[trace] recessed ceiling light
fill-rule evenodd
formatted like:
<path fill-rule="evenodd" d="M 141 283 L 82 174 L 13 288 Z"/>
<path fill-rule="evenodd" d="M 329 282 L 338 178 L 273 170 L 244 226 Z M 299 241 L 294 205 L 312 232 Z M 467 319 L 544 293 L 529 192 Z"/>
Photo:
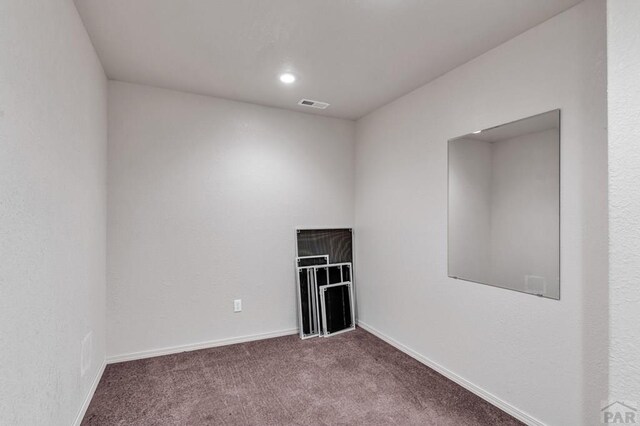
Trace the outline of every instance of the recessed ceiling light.
<path fill-rule="evenodd" d="M 482 130 L 478 130 L 478 131 L 471 132 L 474 134 L 478 134 L 482 132 Z"/>
<path fill-rule="evenodd" d="M 286 84 L 290 84 L 296 81 L 296 76 L 290 73 L 284 73 L 280 75 L 280 81 Z"/>

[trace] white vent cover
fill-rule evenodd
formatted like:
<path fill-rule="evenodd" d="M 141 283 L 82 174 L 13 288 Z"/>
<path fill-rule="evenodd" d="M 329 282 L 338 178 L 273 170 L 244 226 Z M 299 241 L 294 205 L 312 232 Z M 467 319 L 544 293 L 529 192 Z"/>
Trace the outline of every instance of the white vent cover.
<path fill-rule="evenodd" d="M 301 99 L 298 103 L 298 105 L 314 108 L 321 109 L 326 109 L 330 104 L 323 102 L 306 99 Z"/>

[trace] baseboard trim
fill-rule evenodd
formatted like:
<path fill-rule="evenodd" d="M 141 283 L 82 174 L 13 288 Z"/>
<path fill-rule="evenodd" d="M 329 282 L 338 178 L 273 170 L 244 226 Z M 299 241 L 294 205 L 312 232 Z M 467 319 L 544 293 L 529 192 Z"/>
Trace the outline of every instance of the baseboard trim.
<path fill-rule="evenodd" d="M 530 426 L 545 426 L 545 424 L 535 418 L 469 381 L 422 355 L 371 326 L 361 321 L 357 321 L 358 326 L 367 331 L 401 351 L 434 370 L 490 403 L 504 411 L 517 419 Z"/>
<path fill-rule="evenodd" d="M 107 364 L 111 364 L 120 362 L 136 360 L 166 355 L 197 350 L 229 345 L 290 335 L 299 333 L 297 328 L 292 328 L 273 332 L 257 334 L 231 338 L 222 339 L 191 344 L 168 347 L 150 350 L 111 356 L 107 357 Z"/>
<path fill-rule="evenodd" d="M 82 406 L 76 417 L 76 418 L 73 424 L 75 426 L 80 426 L 88 408 L 103 374 L 107 364 L 106 359 L 104 359 L 94 379 L 87 395 L 86 396 Z"/>

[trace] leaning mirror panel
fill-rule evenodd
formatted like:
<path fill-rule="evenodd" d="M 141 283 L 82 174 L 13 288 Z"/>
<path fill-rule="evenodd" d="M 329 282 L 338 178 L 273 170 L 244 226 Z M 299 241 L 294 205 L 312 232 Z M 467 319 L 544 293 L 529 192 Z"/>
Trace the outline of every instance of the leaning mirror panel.
<path fill-rule="evenodd" d="M 448 272 L 449 277 L 520 291 L 559 300 L 560 289 L 560 109 L 451 139 L 448 143 Z"/>

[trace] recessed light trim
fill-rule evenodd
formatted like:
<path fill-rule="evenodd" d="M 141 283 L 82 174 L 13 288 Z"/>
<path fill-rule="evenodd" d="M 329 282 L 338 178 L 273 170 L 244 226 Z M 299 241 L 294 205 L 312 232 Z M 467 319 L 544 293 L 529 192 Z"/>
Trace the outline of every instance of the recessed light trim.
<path fill-rule="evenodd" d="M 294 74 L 290 73 L 286 72 L 288 73 L 282 73 L 279 78 L 281 82 L 287 84 L 291 84 L 295 82 L 296 81 L 296 77 Z"/>
<path fill-rule="evenodd" d="M 472 132 L 472 134 L 478 134 L 482 132 L 482 130 L 480 130 Z"/>

